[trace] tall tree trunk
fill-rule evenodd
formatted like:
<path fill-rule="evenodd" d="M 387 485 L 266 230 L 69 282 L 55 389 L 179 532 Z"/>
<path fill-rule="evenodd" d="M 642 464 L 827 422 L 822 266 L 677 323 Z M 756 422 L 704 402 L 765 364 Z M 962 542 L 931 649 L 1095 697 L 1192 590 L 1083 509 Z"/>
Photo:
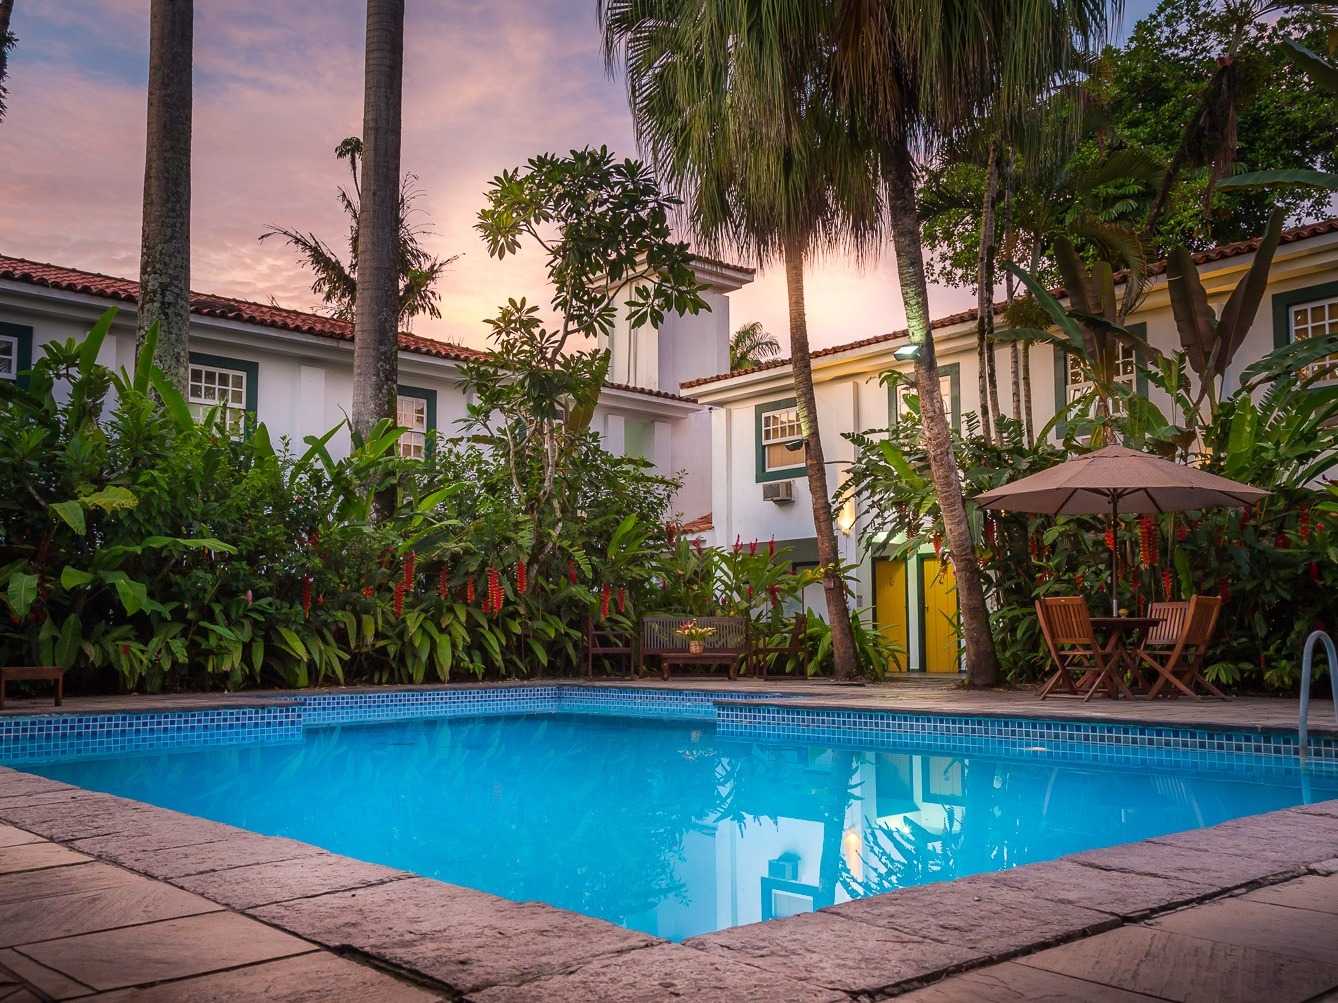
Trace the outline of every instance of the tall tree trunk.
<path fill-rule="evenodd" d="M 818 559 L 821 566 L 828 619 L 831 628 L 835 679 L 853 679 L 858 668 L 835 528 L 818 421 L 808 341 L 804 289 L 804 244 L 799 240 L 787 239 L 784 251 L 792 370 L 799 417 L 805 443 L 804 456 L 812 504 Z"/>
<path fill-rule="evenodd" d="M 157 325 L 155 362 L 174 386 L 186 392 L 189 351 L 190 305 L 189 301 L 192 97 L 193 0 L 152 0 L 150 8 L 150 42 L 147 105 L 147 127 L 143 201 L 139 299 L 137 310 L 137 344 L 142 347 L 150 326 Z"/>
<path fill-rule="evenodd" d="M 9 50 L 14 40 L 10 37 L 9 30 L 14 0 L 0 0 L 0 121 L 3 120 L 6 109 L 5 99 L 6 95 L 5 83 L 7 75 L 7 66 Z"/>
<path fill-rule="evenodd" d="M 1030 342 L 1024 342 L 1022 348 L 1022 386 L 1024 429 L 1027 446 L 1031 448 L 1034 444 L 1033 401 L 1031 382 L 1030 353 Z M 1038 272 L 1041 255 L 1041 240 L 1038 234 L 1033 240 L 1029 265 L 1029 273 L 1034 275 Z"/>
<path fill-rule="evenodd" d="M 995 260 L 997 251 L 996 230 L 996 217 L 999 187 L 999 158 L 997 141 L 991 141 L 987 155 L 988 163 L 981 217 L 981 227 L 977 274 L 977 329 L 979 409 L 983 434 L 987 442 L 993 442 L 994 428 L 999 412 L 993 341 L 994 313 Z"/>
<path fill-rule="evenodd" d="M 1004 255 L 1011 262 L 1017 250 L 1017 235 L 1012 218 L 1013 200 L 1013 180 L 1011 162 L 1005 159 L 1002 163 L 1001 179 L 1002 191 L 1001 229 L 1004 235 Z M 1011 402 L 1011 417 L 1016 422 L 1020 422 L 1022 417 L 1020 359 L 1020 347 L 1018 341 L 1012 340 L 1009 351 Z M 1007 306 L 1011 307 L 1016 297 L 1016 279 L 1012 271 L 1006 271 L 1004 279 Z"/>
<path fill-rule="evenodd" d="M 900 285 L 910 339 L 920 348 L 916 356 L 916 377 L 930 469 L 943 518 L 956 578 L 969 684 L 973 686 L 992 686 L 997 682 L 998 665 L 981 578 L 943 402 L 932 331 L 929 322 L 927 288 L 916 207 L 911 157 L 903 139 L 888 144 L 886 185 L 889 217 Z"/>
<path fill-rule="evenodd" d="M 360 193 L 354 331 L 353 429 L 364 436 L 378 419 L 395 418 L 398 352 L 398 284 L 396 258 L 401 132 L 401 102 L 403 59 L 404 0 L 367 0 L 362 176 Z"/>

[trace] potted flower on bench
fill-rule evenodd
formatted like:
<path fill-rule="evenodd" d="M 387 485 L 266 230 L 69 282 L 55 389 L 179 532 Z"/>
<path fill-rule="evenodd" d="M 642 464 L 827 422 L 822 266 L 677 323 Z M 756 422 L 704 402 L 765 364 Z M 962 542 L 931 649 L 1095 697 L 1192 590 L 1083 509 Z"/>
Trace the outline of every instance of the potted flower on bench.
<path fill-rule="evenodd" d="M 686 622 L 677 628 L 676 633 L 688 640 L 688 654 L 699 655 L 704 653 L 706 639 L 715 634 L 715 627 L 701 625 L 694 619 Z"/>

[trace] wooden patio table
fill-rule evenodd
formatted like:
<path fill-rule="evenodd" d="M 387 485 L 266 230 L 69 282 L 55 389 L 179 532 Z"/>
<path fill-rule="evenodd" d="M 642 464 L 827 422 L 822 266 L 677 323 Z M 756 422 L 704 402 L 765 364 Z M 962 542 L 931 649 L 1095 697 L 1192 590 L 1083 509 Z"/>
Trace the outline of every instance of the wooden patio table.
<path fill-rule="evenodd" d="M 1137 635 L 1156 626 L 1162 620 L 1153 617 L 1108 616 L 1104 617 L 1093 616 L 1089 619 L 1094 632 L 1105 632 L 1107 639 L 1102 649 L 1127 669 L 1136 670 L 1133 641 Z M 1117 699 L 1121 694 L 1132 697 L 1134 692 L 1117 676 L 1117 684 L 1109 687 L 1108 695 Z"/>
<path fill-rule="evenodd" d="M 712 650 L 708 648 L 701 653 L 692 653 L 685 651 L 664 652 L 661 656 L 662 679 L 669 679 L 672 665 L 705 665 L 710 666 L 723 665 L 727 667 L 729 680 L 736 680 L 739 664 L 746 657 L 744 652 L 728 649 Z"/>

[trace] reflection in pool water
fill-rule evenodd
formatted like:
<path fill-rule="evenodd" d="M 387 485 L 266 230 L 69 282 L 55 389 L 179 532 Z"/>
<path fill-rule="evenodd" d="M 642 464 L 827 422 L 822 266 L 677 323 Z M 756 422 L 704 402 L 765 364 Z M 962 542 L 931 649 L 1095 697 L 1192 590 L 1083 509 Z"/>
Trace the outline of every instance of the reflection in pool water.
<path fill-rule="evenodd" d="M 540 900 L 672 939 L 801 912 L 853 898 L 1182 830 L 1303 802 L 1301 774 L 1244 763 L 1232 772 L 1048 760 L 1044 755 L 960 754 L 917 741 L 895 749 L 835 748 L 820 744 L 754 744 L 720 737 L 708 723 L 562 715 L 431 720 L 308 729 L 302 744 L 206 749 L 22 766 L 32 772 L 275 835 L 291 836 L 345 854 L 520 900 Z M 1338 797 L 1336 778 L 1310 778 L 1304 800 Z"/>

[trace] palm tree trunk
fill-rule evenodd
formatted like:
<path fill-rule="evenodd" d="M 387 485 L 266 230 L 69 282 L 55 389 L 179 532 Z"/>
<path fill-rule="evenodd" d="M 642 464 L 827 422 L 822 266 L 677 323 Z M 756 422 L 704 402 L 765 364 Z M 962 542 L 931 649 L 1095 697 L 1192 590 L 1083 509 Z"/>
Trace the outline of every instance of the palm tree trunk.
<path fill-rule="evenodd" d="M 149 328 L 157 324 L 155 362 L 174 386 L 186 391 L 189 353 L 190 304 L 189 300 L 192 96 L 193 0 L 152 0 L 150 11 L 150 48 L 147 93 L 147 130 L 143 201 L 139 299 L 137 309 L 137 344 L 142 347 Z"/>
<path fill-rule="evenodd" d="M 977 274 L 977 331 L 979 411 L 983 436 L 987 442 L 994 442 L 993 429 L 999 410 L 994 358 L 993 334 L 994 324 L 993 297 L 995 280 L 996 232 L 995 218 L 998 200 L 999 161 L 996 141 L 991 141 L 987 154 L 988 162 L 981 217 L 981 227 Z"/>
<path fill-rule="evenodd" d="M 921 348 L 916 356 L 916 374 L 927 453 L 954 566 L 964 640 L 968 680 L 971 686 L 991 686 L 997 682 L 998 666 L 980 572 L 976 556 L 943 401 L 928 310 L 928 299 L 911 159 L 903 138 L 887 145 L 887 201 L 901 292 L 911 341 Z"/>
<path fill-rule="evenodd" d="M 1022 390 L 1024 413 L 1024 428 L 1027 445 L 1029 449 L 1034 446 L 1034 434 L 1030 358 L 1030 342 L 1024 342 L 1022 348 Z M 1034 275 L 1038 272 L 1041 253 L 1041 237 L 1035 236 L 1032 245 L 1029 266 L 1029 273 Z"/>
<path fill-rule="evenodd" d="M 10 44 L 9 27 L 12 15 L 13 0 L 0 0 L 0 121 L 2 121 L 6 110 L 5 99 L 5 82 L 7 74 L 7 63 Z"/>
<path fill-rule="evenodd" d="M 784 258 L 788 303 L 791 361 L 799 417 L 805 441 L 805 462 L 812 503 L 818 557 L 823 573 L 823 584 L 832 639 L 835 679 L 855 678 L 858 668 L 836 537 L 825 463 L 817 418 L 817 411 L 808 343 L 804 289 L 804 244 L 790 237 L 786 242 Z"/>
<path fill-rule="evenodd" d="M 367 0 L 364 112 L 362 136 L 364 147 L 359 213 L 356 281 L 353 409 L 352 418 L 354 430 L 364 436 L 377 420 L 395 417 L 398 352 L 398 280 L 396 259 L 400 162 L 404 0 Z"/>

